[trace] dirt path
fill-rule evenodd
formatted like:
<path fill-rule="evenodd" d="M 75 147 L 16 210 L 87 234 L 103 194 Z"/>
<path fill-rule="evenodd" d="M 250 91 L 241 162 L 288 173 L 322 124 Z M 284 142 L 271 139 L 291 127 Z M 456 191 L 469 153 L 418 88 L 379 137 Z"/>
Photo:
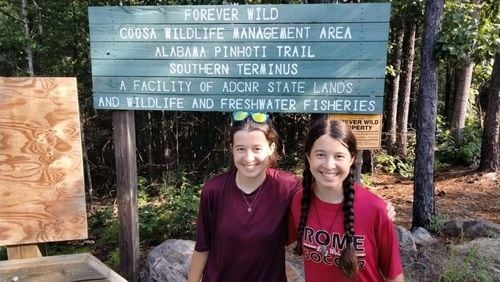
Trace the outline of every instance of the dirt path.
<path fill-rule="evenodd" d="M 500 192 L 499 177 L 495 173 L 483 174 L 468 170 L 453 170 L 445 173 L 436 173 L 435 178 L 435 201 L 437 217 L 442 222 L 458 218 L 466 220 L 486 220 L 500 224 Z M 391 201 L 397 210 L 396 224 L 411 229 L 413 197 L 413 181 L 407 180 L 401 180 L 396 177 L 382 174 L 372 176 L 373 186 L 372 191 L 384 198 Z M 423 245 L 418 248 L 418 261 L 407 270 L 405 270 L 405 281 L 439 281 L 449 254 L 449 240 L 445 238 L 440 238 L 438 242 L 431 245 Z"/>
<path fill-rule="evenodd" d="M 436 173 L 435 192 L 436 209 L 437 215 L 443 219 L 461 218 L 466 220 L 479 219 L 485 219 L 500 224 L 500 188 L 498 175 L 494 173 L 483 174 L 468 170 L 460 170 L 441 173 Z M 383 174 L 376 174 L 371 179 L 373 182 L 374 187 L 372 191 L 384 198 L 391 201 L 395 207 L 397 213 L 396 224 L 403 226 L 409 229 L 411 225 L 413 197 L 413 181 L 409 180 L 401 180 L 396 177 Z"/>

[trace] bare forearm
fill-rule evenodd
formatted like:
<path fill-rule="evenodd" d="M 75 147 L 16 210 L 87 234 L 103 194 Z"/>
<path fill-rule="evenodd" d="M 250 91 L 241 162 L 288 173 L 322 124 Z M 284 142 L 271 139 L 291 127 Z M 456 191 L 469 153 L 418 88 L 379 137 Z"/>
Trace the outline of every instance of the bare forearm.
<path fill-rule="evenodd" d="M 202 252 L 194 251 L 192 256 L 188 277 L 188 282 L 199 282 L 202 276 L 203 271 L 207 262 L 208 256 L 208 251 L 204 252 Z"/>
<path fill-rule="evenodd" d="M 387 282 L 404 282 L 404 279 L 403 274 L 401 274 L 397 276 L 393 279 L 387 279 Z"/>

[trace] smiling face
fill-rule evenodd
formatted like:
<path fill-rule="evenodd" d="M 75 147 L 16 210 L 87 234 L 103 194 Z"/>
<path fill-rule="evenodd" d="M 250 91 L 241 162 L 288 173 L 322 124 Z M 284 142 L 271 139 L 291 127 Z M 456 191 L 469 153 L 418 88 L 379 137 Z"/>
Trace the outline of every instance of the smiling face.
<path fill-rule="evenodd" d="M 307 155 L 307 159 L 309 162 L 311 172 L 315 180 L 316 185 L 318 189 L 332 189 L 336 191 L 342 191 L 342 185 L 343 181 L 348 175 L 350 171 L 350 168 L 354 161 L 354 158 L 346 147 L 340 142 L 327 135 L 323 135 L 314 142 L 311 151 Z"/>
<path fill-rule="evenodd" d="M 239 130 L 234 133 L 233 138 L 232 151 L 234 164 L 237 169 L 240 176 L 246 178 L 246 180 L 261 179 L 265 174 L 265 170 L 270 166 L 270 157 L 274 154 L 275 145 L 268 140 L 267 139 L 265 134 L 260 130 L 254 130 L 250 131 L 246 130 Z"/>

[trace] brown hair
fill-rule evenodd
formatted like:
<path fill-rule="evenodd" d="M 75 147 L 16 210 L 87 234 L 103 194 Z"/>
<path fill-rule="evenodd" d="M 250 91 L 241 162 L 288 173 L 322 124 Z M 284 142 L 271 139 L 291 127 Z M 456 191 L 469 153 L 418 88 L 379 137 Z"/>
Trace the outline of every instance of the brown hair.
<path fill-rule="evenodd" d="M 279 136 L 271 121 L 269 119 L 264 123 L 255 123 L 251 118 L 247 118 L 242 121 L 233 121 L 230 131 L 230 136 L 229 141 L 230 139 L 231 145 L 234 141 L 234 134 L 238 131 L 242 130 L 250 132 L 253 131 L 261 131 L 269 142 L 269 144 L 275 144 L 275 149 L 273 153 L 269 158 L 269 167 L 277 167 L 278 162 L 280 159 L 278 147 L 279 147 L 279 140 L 280 142 Z"/>
<path fill-rule="evenodd" d="M 307 156 L 309 155 L 316 140 L 322 136 L 327 135 L 343 144 L 349 151 L 352 157 L 355 157 L 357 153 L 357 143 L 354 135 L 351 130 L 344 122 L 337 120 L 320 119 L 312 123 L 305 141 L 304 153 L 305 165 L 302 184 L 303 188 L 303 196 L 301 200 L 301 214 L 297 233 L 297 244 L 294 251 L 298 254 L 302 254 L 302 241 L 308 213 L 311 204 L 313 191 L 312 186 L 314 182 L 314 178 L 310 170 L 310 165 Z M 349 174 L 343 182 L 343 190 L 344 198 L 342 206 L 344 215 L 344 230 L 346 238 L 346 245 L 341 254 L 340 261 L 340 265 L 341 269 L 345 275 L 351 278 L 355 278 L 358 270 L 357 260 L 353 243 L 353 237 L 355 233 L 354 226 L 354 213 L 353 209 L 354 193 L 354 179 L 355 161 L 351 166 Z"/>

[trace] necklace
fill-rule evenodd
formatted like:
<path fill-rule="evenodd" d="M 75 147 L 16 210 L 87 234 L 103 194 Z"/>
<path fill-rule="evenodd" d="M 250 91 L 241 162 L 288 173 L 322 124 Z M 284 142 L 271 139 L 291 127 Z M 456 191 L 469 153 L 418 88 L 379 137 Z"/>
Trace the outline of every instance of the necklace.
<path fill-rule="evenodd" d="M 331 255 L 332 254 L 340 255 L 340 252 L 338 250 L 331 248 L 329 250 L 325 244 L 319 244 L 316 250 L 317 251 L 324 257 L 326 257 L 330 251 Z M 326 230 L 329 234 L 330 233 L 333 226 L 339 213 L 342 208 L 343 204 L 343 200 L 340 206 L 336 212 L 333 220 L 328 230 Z M 313 201 L 313 204 L 319 226 L 323 231 L 324 229 L 322 224 L 320 220 L 319 214 L 317 209 L 317 205 L 316 201 Z M 320 200 L 318 199 L 314 199 L 318 201 Z"/>
<path fill-rule="evenodd" d="M 252 205 L 258 201 L 261 189 L 262 190 L 263 190 L 263 186 L 265 181 L 265 177 L 262 183 L 254 190 L 248 195 L 251 195 L 256 189 L 257 191 L 250 203 L 247 199 L 247 197 L 240 185 L 238 185 L 238 178 L 238 174 L 236 174 L 235 179 L 236 184 L 237 188 L 241 191 L 242 196 L 245 202 L 247 207 L 247 210 L 250 214 L 253 210 Z"/>
<path fill-rule="evenodd" d="M 247 206 L 247 210 L 249 213 L 253 211 L 252 206 L 254 202 L 256 203 L 261 190 L 263 190 L 262 184 L 255 190 L 257 190 L 256 194 L 252 201 L 250 202 L 248 201 L 244 192 L 240 189 L 242 196 Z"/>

